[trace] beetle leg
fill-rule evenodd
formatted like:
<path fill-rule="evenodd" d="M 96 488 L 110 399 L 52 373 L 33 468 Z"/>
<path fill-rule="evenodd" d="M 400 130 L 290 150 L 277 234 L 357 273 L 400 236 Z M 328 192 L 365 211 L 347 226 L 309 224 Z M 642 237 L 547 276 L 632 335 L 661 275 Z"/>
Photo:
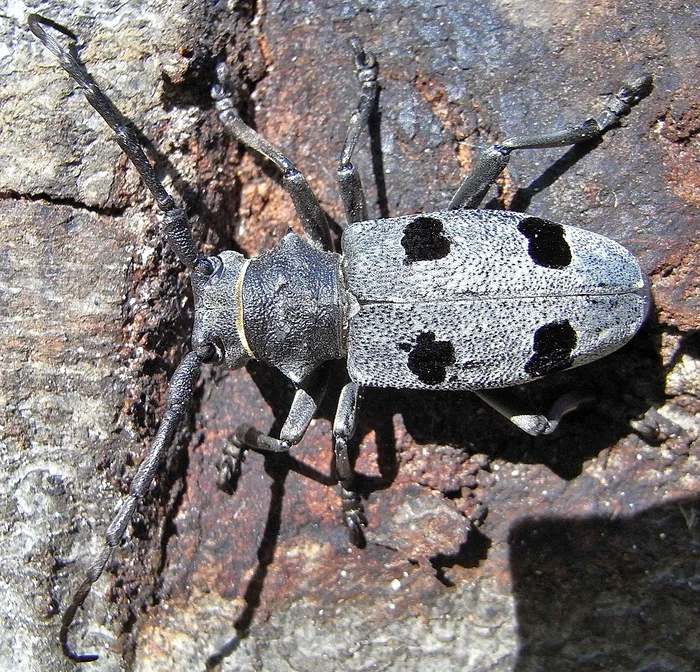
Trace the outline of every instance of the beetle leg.
<path fill-rule="evenodd" d="M 646 73 L 629 84 L 624 84 L 609 100 L 603 112 L 595 119 L 591 118 L 580 124 L 557 131 L 533 135 L 515 136 L 493 146 L 481 153 L 472 169 L 464 179 L 448 206 L 448 210 L 463 209 L 472 209 L 478 207 L 491 186 L 509 162 L 511 151 L 519 149 L 535 149 L 565 146 L 598 139 L 610 128 L 618 124 L 621 118 L 630 111 L 631 107 L 650 91 L 652 78 Z"/>
<path fill-rule="evenodd" d="M 350 39 L 350 44 L 354 52 L 357 77 L 361 86 L 361 95 L 356 109 L 350 119 L 346 136 L 337 171 L 337 177 L 346 217 L 347 223 L 363 221 L 368 218 L 366 201 L 359 174 L 351 159 L 361 132 L 366 127 L 369 117 L 375 106 L 378 91 L 377 78 L 378 67 L 375 55 L 371 52 L 365 51 L 359 38 L 355 37 Z"/>
<path fill-rule="evenodd" d="M 534 414 L 523 408 L 524 404 L 522 400 L 517 398 L 508 388 L 503 389 L 484 391 L 473 391 L 476 395 L 523 431 L 533 436 L 545 435 L 554 432 L 564 415 L 575 410 L 583 404 L 591 400 L 591 397 L 579 395 L 574 393 L 566 394 L 559 398 L 552 407 L 548 415 Z"/>
<path fill-rule="evenodd" d="M 356 383 L 350 382 L 343 387 L 339 399 L 333 426 L 333 434 L 336 468 L 340 481 L 341 494 L 344 522 L 348 529 L 350 540 L 354 545 L 361 547 L 365 546 L 364 528 L 368 524 L 360 498 L 356 489 L 355 480 L 355 474 L 348 455 L 348 443 L 355 433 L 357 422 L 357 411 L 360 389 Z"/>
<path fill-rule="evenodd" d="M 76 662 L 91 662 L 100 657 L 95 654 L 77 654 L 67 642 L 68 632 L 78 610 L 83 604 L 93 585 L 100 577 L 115 548 L 122 540 L 139 502 L 148 492 L 170 446 L 178 427 L 192 400 L 195 386 L 200 372 L 202 362 L 210 360 L 214 355 L 214 346 L 207 345 L 192 351 L 183 358 L 172 377 L 168 391 L 166 411 L 146 456 L 140 465 L 131 483 L 129 495 L 122 503 L 107 529 L 103 546 L 99 553 L 93 560 L 82 583 L 74 595 L 71 603 L 64 613 L 61 624 L 59 637 L 65 656 Z"/>
<path fill-rule="evenodd" d="M 328 385 L 330 369 L 325 365 L 306 378 L 295 393 L 291 406 L 278 438 L 266 434 L 249 425 L 242 425 L 237 428 L 234 434 L 229 440 L 230 444 L 223 450 L 224 454 L 219 466 L 219 473 L 218 486 L 230 492 L 235 491 L 237 479 L 240 475 L 245 450 L 248 449 L 263 453 L 278 452 L 289 452 L 291 446 L 298 444 L 302 439 L 324 396 Z"/>
<path fill-rule="evenodd" d="M 239 479 L 242 473 L 242 465 L 245 458 L 245 447 L 236 440 L 235 435 L 228 440 L 222 451 L 222 457 L 220 461 L 217 465 L 218 474 L 217 481 L 217 487 L 227 493 L 232 494 L 236 491 Z"/>
<path fill-rule="evenodd" d="M 291 446 L 299 443 L 307 429 L 317 409 L 318 404 L 315 398 L 304 389 L 300 388 L 296 392 L 286 420 L 280 432 L 280 438 L 275 438 L 260 431 L 250 425 L 240 425 L 236 430 L 233 440 L 242 447 L 249 448 L 258 452 L 288 452 Z"/>
<path fill-rule="evenodd" d="M 211 92 L 220 120 L 230 135 L 244 146 L 257 152 L 277 166 L 282 174 L 282 185 L 292 199 L 298 217 L 311 244 L 319 250 L 332 250 L 332 245 L 328 220 L 317 199 L 305 178 L 292 162 L 274 146 L 244 122 L 236 109 L 231 96 L 227 95 L 223 86 L 225 79 L 225 64 L 221 63 L 217 68 L 217 75 L 219 83 L 213 86 Z"/>

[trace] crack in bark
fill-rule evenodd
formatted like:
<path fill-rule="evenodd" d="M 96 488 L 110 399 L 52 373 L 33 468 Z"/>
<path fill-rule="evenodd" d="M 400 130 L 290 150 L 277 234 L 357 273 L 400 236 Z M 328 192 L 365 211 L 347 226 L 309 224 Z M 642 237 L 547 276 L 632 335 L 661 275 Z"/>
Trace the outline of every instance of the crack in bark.
<path fill-rule="evenodd" d="M 92 206 L 70 197 L 59 197 L 43 192 L 28 194 L 21 193 L 14 190 L 4 190 L 0 192 L 0 200 L 21 201 L 25 201 L 43 203 L 48 205 L 65 206 L 78 210 L 108 217 L 118 217 L 124 215 L 129 208 L 125 207 L 107 206 L 109 207 Z"/>

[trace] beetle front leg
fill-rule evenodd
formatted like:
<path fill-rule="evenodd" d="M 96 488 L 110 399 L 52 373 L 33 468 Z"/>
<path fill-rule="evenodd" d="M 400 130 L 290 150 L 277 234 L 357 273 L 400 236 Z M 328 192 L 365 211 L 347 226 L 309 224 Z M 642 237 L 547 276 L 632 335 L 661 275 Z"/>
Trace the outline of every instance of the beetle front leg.
<path fill-rule="evenodd" d="M 590 401 L 590 397 L 572 393 L 564 395 L 557 400 L 547 415 L 530 413 L 522 399 L 517 398 L 513 391 L 506 388 L 504 389 L 474 392 L 477 396 L 523 431 L 533 436 L 547 435 L 555 431 L 560 421 L 566 414 L 579 408 L 583 403 Z"/>
<path fill-rule="evenodd" d="M 225 449 L 219 468 L 218 486 L 229 491 L 235 490 L 236 481 L 240 474 L 244 451 L 248 449 L 261 453 L 282 452 L 289 452 L 291 446 L 298 444 L 302 439 L 324 396 L 329 382 L 329 369 L 325 365 L 309 376 L 296 391 L 286 419 L 280 433 L 279 438 L 272 437 L 250 425 L 242 425 L 237 428 L 233 436 L 229 439 L 230 443 Z"/>
<path fill-rule="evenodd" d="M 316 412 L 323 395 L 310 387 L 308 389 L 299 388 L 296 392 L 287 417 L 281 430 L 279 438 L 275 438 L 263 433 L 249 425 L 241 425 L 236 430 L 236 439 L 243 445 L 260 452 L 288 452 L 291 446 L 300 442 Z M 325 384 L 322 391 L 325 392 Z"/>
<path fill-rule="evenodd" d="M 305 178 L 292 162 L 282 152 L 244 122 L 241 118 L 231 97 L 226 94 L 223 85 L 225 78 L 225 65 L 221 63 L 217 70 L 218 83 L 212 87 L 211 94 L 221 122 L 232 137 L 246 147 L 252 149 L 276 165 L 282 174 L 282 185 L 292 199 L 296 213 L 311 244 L 319 250 L 333 250 L 328 220 L 317 199 Z"/>
<path fill-rule="evenodd" d="M 348 443 L 355 433 L 357 422 L 357 408 L 359 399 L 360 389 L 356 383 L 351 382 L 344 386 L 340 395 L 333 426 L 333 436 L 336 468 L 340 479 L 342 506 L 344 521 L 349 533 L 350 541 L 356 546 L 361 547 L 365 545 L 364 529 L 368 523 L 355 483 L 356 476 L 350 461 L 348 453 Z"/>
<path fill-rule="evenodd" d="M 600 138 L 607 130 L 619 123 L 620 119 L 630 111 L 631 107 L 649 92 L 652 80 L 651 75 L 645 74 L 628 84 L 624 84 L 609 100 L 603 112 L 595 119 L 591 118 L 577 125 L 557 131 L 547 133 L 511 137 L 489 148 L 479 155 L 473 168 L 465 178 L 448 206 L 448 210 L 477 208 L 494 182 L 507 165 L 512 151 L 520 149 L 538 149 L 572 145 Z"/>

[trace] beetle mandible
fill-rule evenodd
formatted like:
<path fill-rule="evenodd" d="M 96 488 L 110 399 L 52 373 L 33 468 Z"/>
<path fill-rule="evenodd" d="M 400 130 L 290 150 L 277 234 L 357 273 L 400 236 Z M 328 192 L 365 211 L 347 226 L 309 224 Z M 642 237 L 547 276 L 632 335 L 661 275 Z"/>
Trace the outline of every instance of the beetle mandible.
<path fill-rule="evenodd" d="M 533 435 L 549 434 L 578 401 L 566 394 L 546 416 L 522 411 L 505 402 L 497 391 L 600 358 L 626 343 L 642 325 L 650 304 L 647 282 L 638 262 L 624 247 L 602 236 L 521 213 L 476 209 L 507 164 L 512 150 L 567 146 L 601 137 L 650 89 L 651 77 L 646 74 L 618 90 L 598 117 L 560 131 L 512 137 L 483 151 L 444 211 L 385 219 L 368 219 L 366 201 L 352 155 L 377 99 L 377 58 L 355 38 L 350 41 L 361 91 L 357 109 L 351 117 L 336 173 L 346 217 L 339 253 L 335 251 L 326 217 L 305 178 L 287 157 L 243 122 L 220 83 L 213 86 L 212 96 L 222 123 L 234 139 L 276 164 L 307 238 L 289 232 L 275 248 L 251 260 L 230 249 L 208 258 L 198 254 L 186 213 L 164 188 L 134 133 L 73 53 L 75 35 L 49 19 L 31 14 L 28 27 L 54 55 L 116 135 L 117 142 L 135 166 L 163 213 L 166 242 L 191 272 L 195 309 L 191 351 L 183 357 L 170 382 L 166 410 L 149 450 L 132 481 L 129 494 L 107 529 L 105 542 L 63 617 L 60 638 L 64 653 L 77 663 L 96 660 L 96 654 L 77 654 L 67 642 L 69 627 L 127 528 L 139 501 L 146 495 L 192 398 L 202 363 L 213 362 L 235 370 L 253 358 L 278 368 L 297 388 L 279 437 L 272 437 L 249 426 L 239 427 L 232 442 L 237 448 L 279 453 L 300 442 L 318 407 L 328 383 L 328 361 L 346 359 L 348 380 L 340 393 L 332 433 L 344 518 L 352 543 L 363 545 L 366 519 L 348 454 L 348 442 L 354 434 L 359 396 L 363 386 L 472 391 L 522 429 Z M 44 28 L 49 27 L 71 41 L 70 50 Z M 236 467 L 235 449 L 228 464 L 229 472 Z"/>

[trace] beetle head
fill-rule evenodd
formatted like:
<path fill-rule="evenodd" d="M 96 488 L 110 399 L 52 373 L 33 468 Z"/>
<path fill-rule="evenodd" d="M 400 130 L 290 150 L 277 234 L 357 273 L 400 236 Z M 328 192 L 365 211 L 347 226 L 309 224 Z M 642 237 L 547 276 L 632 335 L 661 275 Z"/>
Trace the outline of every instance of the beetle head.
<path fill-rule="evenodd" d="M 211 344 L 216 348 L 219 361 L 230 370 L 242 367 L 251 358 L 241 340 L 238 327 L 240 294 L 239 296 L 238 280 L 246 261 L 242 255 L 233 251 L 223 251 L 217 256 L 208 258 L 214 269 L 212 274 L 208 276 L 195 271 L 192 276 L 192 283 L 195 306 L 195 313 L 191 347 L 196 348 L 202 345 Z"/>

